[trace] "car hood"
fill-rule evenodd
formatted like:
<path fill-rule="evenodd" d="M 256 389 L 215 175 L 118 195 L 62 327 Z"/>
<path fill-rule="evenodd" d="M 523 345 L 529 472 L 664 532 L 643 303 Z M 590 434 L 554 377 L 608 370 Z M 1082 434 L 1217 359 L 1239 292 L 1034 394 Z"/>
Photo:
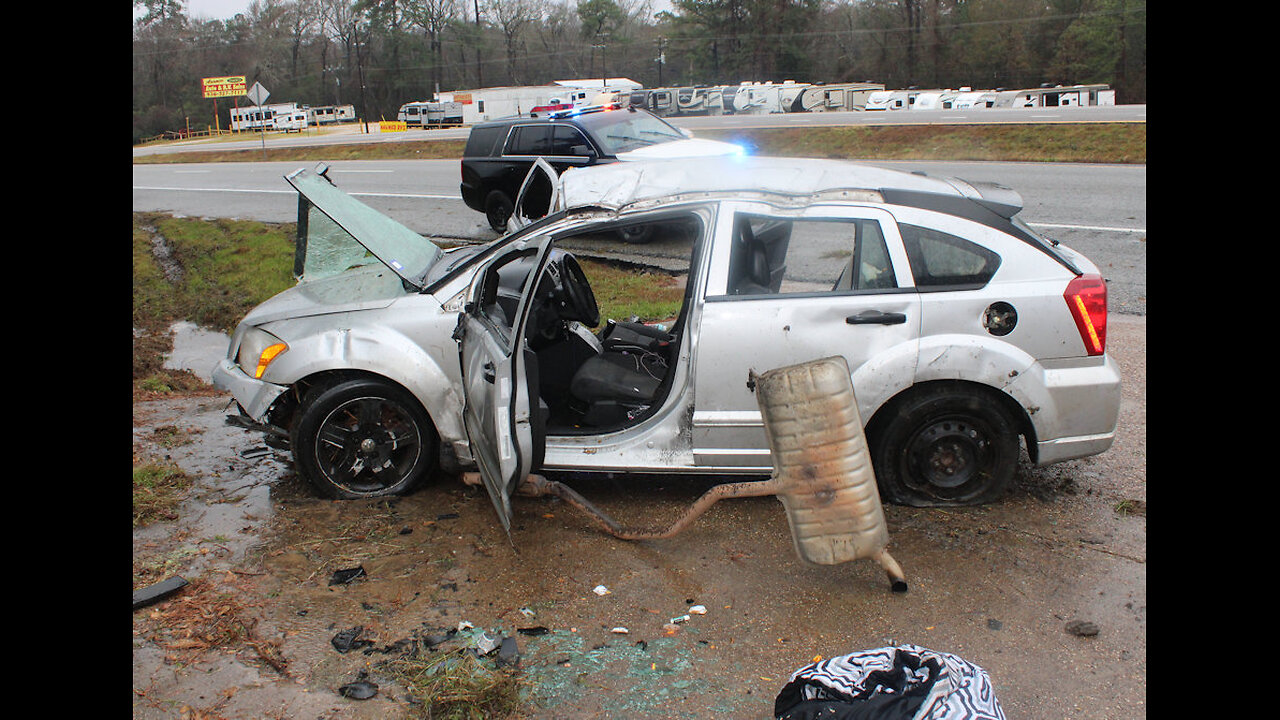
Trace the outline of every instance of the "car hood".
<path fill-rule="evenodd" d="M 284 177 L 299 193 L 297 247 L 295 257 L 294 274 L 302 283 L 340 274 L 354 267 L 379 262 L 416 289 L 421 289 L 430 270 L 443 255 L 441 248 L 407 227 L 338 189 L 328 177 L 329 166 L 322 163 L 311 171 L 301 169 Z"/>
<path fill-rule="evenodd" d="M 384 307 L 408 292 L 402 279 L 381 264 L 371 264 L 328 277 L 301 283 L 268 299 L 249 312 L 242 322 L 248 325 L 255 326 L 274 321 L 326 314 L 370 309 Z"/>
<path fill-rule="evenodd" d="M 647 146 L 618 154 L 617 159 L 621 161 L 632 161 L 675 158 L 706 157 L 713 156 L 742 155 L 745 151 L 743 147 L 735 144 L 700 138 L 687 138 Z"/>

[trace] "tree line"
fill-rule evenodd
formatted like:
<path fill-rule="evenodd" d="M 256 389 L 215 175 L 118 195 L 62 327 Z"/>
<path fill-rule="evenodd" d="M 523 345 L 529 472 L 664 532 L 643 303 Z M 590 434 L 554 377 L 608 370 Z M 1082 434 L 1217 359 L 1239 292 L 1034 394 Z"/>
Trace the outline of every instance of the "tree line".
<path fill-rule="evenodd" d="M 435 91 L 543 84 L 566 79 L 625 76 L 648 87 L 729 84 L 745 81 L 882 82 L 889 88 L 1015 88 L 1054 84 L 1108 83 L 1121 103 L 1146 103 L 1146 0 L 671 0 L 659 10 L 653 0 L 254 0 L 245 12 L 227 20 L 190 17 L 182 0 L 136 0 L 133 33 L 134 141 L 169 130 L 213 124 L 213 101 L 201 98 L 200 78 L 238 74 L 269 89 L 272 101 L 295 101 L 307 105 L 352 104 L 364 119 L 393 118 L 401 103 L 430 99 Z M 225 127 L 233 98 L 219 99 L 220 126 Z"/>

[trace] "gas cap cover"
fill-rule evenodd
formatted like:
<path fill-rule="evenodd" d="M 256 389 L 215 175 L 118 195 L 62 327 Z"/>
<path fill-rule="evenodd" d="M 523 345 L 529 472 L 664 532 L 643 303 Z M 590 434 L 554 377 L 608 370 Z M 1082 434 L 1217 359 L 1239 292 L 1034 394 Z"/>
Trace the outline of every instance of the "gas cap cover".
<path fill-rule="evenodd" d="M 990 334 L 997 336 L 1003 336 L 1009 334 L 1017 324 L 1017 313 L 1014 307 L 1006 302 L 1000 301 L 992 304 L 983 312 L 983 324 Z"/>

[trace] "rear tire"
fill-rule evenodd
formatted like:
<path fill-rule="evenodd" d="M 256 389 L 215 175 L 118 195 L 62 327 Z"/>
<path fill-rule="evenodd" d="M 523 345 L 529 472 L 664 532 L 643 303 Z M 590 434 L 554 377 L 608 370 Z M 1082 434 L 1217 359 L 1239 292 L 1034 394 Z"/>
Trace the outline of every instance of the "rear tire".
<path fill-rule="evenodd" d="M 327 386 L 316 386 L 304 397 L 291 431 L 291 446 L 298 473 L 325 496 L 340 499 L 353 499 L 407 494 L 428 477 L 436 465 L 439 440 L 430 419 L 415 398 L 402 388 L 379 379 L 361 378 Z"/>
<path fill-rule="evenodd" d="M 510 198 L 500 190 L 493 190 L 486 196 L 485 205 L 485 213 L 490 226 L 495 232 L 504 233 L 507 227 L 507 223 L 513 211 L 513 204 Z"/>
<path fill-rule="evenodd" d="M 918 507 L 975 505 L 995 501 L 1003 495 L 1011 482 L 1019 456 L 1020 447 L 1016 422 L 996 400 L 981 393 L 952 386 L 937 386 L 916 392 L 897 402 L 883 422 L 878 421 L 872 442 L 873 463 L 881 492 L 887 501 Z"/>

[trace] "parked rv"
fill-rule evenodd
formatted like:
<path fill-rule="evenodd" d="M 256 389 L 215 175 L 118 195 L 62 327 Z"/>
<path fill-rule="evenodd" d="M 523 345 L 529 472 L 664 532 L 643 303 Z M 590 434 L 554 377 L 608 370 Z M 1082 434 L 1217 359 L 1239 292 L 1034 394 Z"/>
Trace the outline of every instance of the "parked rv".
<path fill-rule="evenodd" d="M 910 109 L 912 97 L 908 91 L 901 90 L 871 92 L 865 106 L 865 110 L 903 110 Z"/>
<path fill-rule="evenodd" d="M 801 94 L 810 85 L 803 83 L 796 83 L 791 80 L 778 84 L 769 82 L 763 83 L 741 83 L 732 95 L 732 105 L 736 114 L 767 114 L 793 112 L 799 109 L 797 102 Z"/>
<path fill-rule="evenodd" d="M 307 125 L 308 117 L 306 108 L 294 102 L 257 106 L 235 107 L 230 110 L 230 126 L 233 131 L 264 130 L 302 131 Z"/>
<path fill-rule="evenodd" d="M 458 102 L 435 102 L 419 101 L 405 104 L 401 106 L 397 114 L 397 120 L 405 123 L 408 128 L 418 127 L 423 128 L 438 127 L 459 126 L 463 124 L 463 105 Z"/>
<path fill-rule="evenodd" d="M 355 116 L 354 106 L 349 104 L 340 106 L 330 105 L 307 108 L 308 124 L 317 124 L 321 125 L 332 124 L 354 120 Z"/>
<path fill-rule="evenodd" d="M 845 111 L 863 111 L 872 92 L 884 91 L 884 84 L 860 82 L 858 83 L 843 83 L 828 85 L 812 85 L 804 89 L 801 94 L 799 111 L 806 112 Z"/>

